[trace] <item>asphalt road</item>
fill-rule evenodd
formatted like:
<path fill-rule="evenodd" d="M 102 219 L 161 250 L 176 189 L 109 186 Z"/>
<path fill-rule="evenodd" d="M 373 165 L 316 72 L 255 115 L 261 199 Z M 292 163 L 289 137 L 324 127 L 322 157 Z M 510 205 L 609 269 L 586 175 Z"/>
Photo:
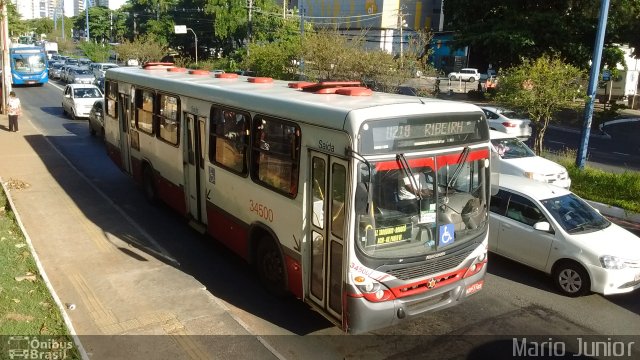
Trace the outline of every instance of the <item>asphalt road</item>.
<path fill-rule="evenodd" d="M 102 140 L 89 136 L 87 120 L 74 121 L 63 116 L 61 108 L 62 86 L 50 83 L 42 87 L 16 88 L 16 92 L 22 101 L 25 114 L 72 164 L 142 228 L 154 241 L 142 245 L 151 247 L 160 246 L 175 259 L 174 266 L 192 276 L 210 292 L 224 301 L 230 312 L 254 334 L 258 334 L 283 358 L 374 358 L 442 358 L 446 359 L 475 358 L 512 358 L 513 338 L 541 336 L 542 341 L 566 342 L 568 352 L 578 336 L 602 335 L 640 343 L 640 292 L 609 297 L 593 294 L 579 298 L 567 298 L 556 293 L 549 278 L 543 274 L 494 255 L 490 257 L 484 289 L 463 305 L 431 314 L 401 325 L 376 331 L 371 336 L 359 337 L 344 336 L 339 330 L 300 301 L 294 299 L 276 300 L 263 291 L 250 267 L 214 240 L 199 234 L 190 228 L 180 216 L 163 206 L 155 207 L 149 205 L 131 179 L 118 170 L 106 155 Z"/>

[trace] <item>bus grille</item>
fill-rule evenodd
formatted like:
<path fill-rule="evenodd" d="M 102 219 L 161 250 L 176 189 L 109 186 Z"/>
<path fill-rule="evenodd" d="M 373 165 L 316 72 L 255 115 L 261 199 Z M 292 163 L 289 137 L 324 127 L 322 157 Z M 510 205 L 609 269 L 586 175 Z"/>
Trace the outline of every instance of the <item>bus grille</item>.
<path fill-rule="evenodd" d="M 452 269 L 458 266 L 471 254 L 475 247 L 473 247 L 444 259 L 441 258 L 427 261 L 415 266 L 410 267 L 386 270 L 378 269 L 379 271 L 383 271 L 401 280 L 409 280 L 426 276 Z"/>

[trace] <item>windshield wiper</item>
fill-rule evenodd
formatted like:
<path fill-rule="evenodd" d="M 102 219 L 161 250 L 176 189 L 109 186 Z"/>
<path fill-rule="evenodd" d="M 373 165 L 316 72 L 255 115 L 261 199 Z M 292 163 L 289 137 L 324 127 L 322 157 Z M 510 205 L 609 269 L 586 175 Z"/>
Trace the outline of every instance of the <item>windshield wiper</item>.
<path fill-rule="evenodd" d="M 447 188 L 451 188 L 452 186 L 456 181 L 461 172 L 470 152 L 470 148 L 468 146 L 463 149 L 463 150 L 458 161 L 458 165 L 455 170 L 453 174 L 451 179 L 449 180 L 447 184 Z"/>
<path fill-rule="evenodd" d="M 418 186 L 417 180 L 414 175 L 403 153 L 396 154 L 397 161 L 399 162 L 406 177 L 408 177 L 412 187 L 414 190 L 414 194 L 419 200 L 423 200 L 420 189 Z"/>

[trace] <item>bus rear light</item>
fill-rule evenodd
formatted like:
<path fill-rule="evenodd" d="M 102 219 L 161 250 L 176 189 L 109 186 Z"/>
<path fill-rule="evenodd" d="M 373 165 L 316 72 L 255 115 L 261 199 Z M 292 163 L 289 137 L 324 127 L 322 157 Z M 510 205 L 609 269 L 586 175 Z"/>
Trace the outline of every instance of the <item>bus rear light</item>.
<path fill-rule="evenodd" d="M 506 121 L 507 122 L 502 122 L 502 125 L 509 128 L 515 128 L 517 125 L 514 123 Z"/>

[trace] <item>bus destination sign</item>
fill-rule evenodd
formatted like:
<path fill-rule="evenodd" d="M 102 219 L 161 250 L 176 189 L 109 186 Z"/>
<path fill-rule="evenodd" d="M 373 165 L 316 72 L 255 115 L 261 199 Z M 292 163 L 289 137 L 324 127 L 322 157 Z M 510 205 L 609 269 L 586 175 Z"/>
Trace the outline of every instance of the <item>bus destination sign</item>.
<path fill-rule="evenodd" d="M 435 137 L 466 134 L 474 133 L 476 129 L 476 121 L 450 121 L 448 122 L 432 122 L 420 124 L 403 124 L 386 126 L 374 129 L 374 138 L 378 139 L 382 139 L 386 141 L 393 140 L 400 140 Z"/>

